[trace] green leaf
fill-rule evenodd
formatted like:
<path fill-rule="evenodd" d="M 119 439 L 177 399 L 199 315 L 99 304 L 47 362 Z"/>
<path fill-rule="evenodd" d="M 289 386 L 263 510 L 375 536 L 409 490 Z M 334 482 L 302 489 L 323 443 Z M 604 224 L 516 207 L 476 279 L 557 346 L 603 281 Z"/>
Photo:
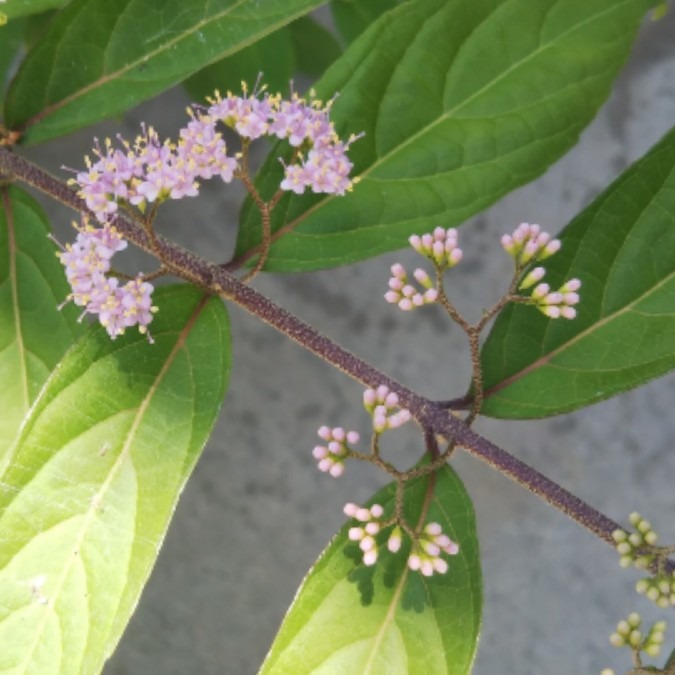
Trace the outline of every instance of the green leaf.
<path fill-rule="evenodd" d="M 274 241 L 266 269 L 272 271 L 304 271 L 349 263 L 403 247 L 411 234 L 459 224 L 517 186 L 536 177 L 573 145 L 606 97 L 612 81 L 627 56 L 646 6 L 642 0 L 430 0 L 407 3 L 384 15 L 352 44 L 316 87 L 323 99 L 340 92 L 332 110 L 337 130 L 343 137 L 363 130 L 367 134 L 349 150 L 362 181 L 345 198 L 319 195 L 285 196 L 273 214 Z M 242 213 L 242 229 L 236 250 L 240 260 L 250 257 L 260 238 L 259 216 L 249 203 Z M 274 156 L 263 171 L 259 185 L 264 197 L 275 193 L 283 168 Z"/>
<path fill-rule="evenodd" d="M 311 17 L 301 17 L 288 26 L 292 38 L 297 70 L 312 77 L 319 77 L 343 52 L 333 35 Z"/>
<path fill-rule="evenodd" d="M 155 0 L 73 0 L 56 18 L 45 36 L 26 58 L 7 95 L 5 117 L 10 128 L 25 131 L 24 142 L 30 144 L 63 135 L 102 119 L 122 112 L 185 79 L 207 65 L 232 54 L 321 4 L 322 0 L 277 0 L 261 3 L 254 0 L 203 0 L 186 3 L 182 0 L 170 0 L 160 3 Z"/>
<path fill-rule="evenodd" d="M 155 560 L 180 493 L 212 427 L 223 398 L 230 370 L 230 338 L 226 311 L 218 298 L 205 301 L 202 292 L 185 285 L 160 289 L 155 296 L 160 310 L 152 324 L 154 346 L 135 330 L 112 342 L 99 325 L 71 350 L 46 385 L 13 450 L 12 461 L 0 479 L 0 672 L 48 675 L 97 674 L 115 646 L 135 606 Z"/>
<path fill-rule="evenodd" d="M 363 566 L 358 545 L 348 539 L 349 524 L 344 526 L 321 556 L 304 581 L 284 621 L 261 670 L 261 674 L 326 675 L 339 673 L 381 675 L 416 673 L 427 675 L 457 675 L 469 673 L 475 656 L 481 621 L 482 590 L 477 537 L 472 503 L 458 476 L 447 466 L 438 472 L 434 493 L 425 522 L 438 522 L 449 536 L 460 544 L 459 554 L 449 559 L 448 573 L 428 578 L 408 570 L 406 549 L 394 555 L 388 552 L 385 545 L 374 568 Z M 405 494 L 406 518 L 416 525 L 422 512 L 429 477 L 422 477 L 408 483 Z M 393 508 L 395 485 L 391 484 L 376 494 L 370 502 L 382 504 L 387 515 Z"/>
<path fill-rule="evenodd" d="M 577 277 L 582 283 L 576 320 L 549 320 L 535 310 L 524 306 L 508 307 L 498 318 L 483 349 L 482 358 L 487 396 L 482 413 L 497 417 L 520 418 L 542 417 L 562 413 L 603 400 L 675 369 L 675 128 L 643 158 L 631 167 L 563 230 L 561 251 L 546 262 L 547 278 L 554 289 L 566 279 Z"/>
<path fill-rule="evenodd" d="M 206 96 L 212 96 L 216 89 L 224 93 L 229 90 L 240 93 L 242 80 L 246 82 L 252 87 L 262 72 L 262 82 L 267 85 L 269 91 L 287 93 L 294 69 L 294 53 L 289 28 L 285 26 L 235 54 L 205 68 L 184 82 L 185 88 L 194 100 L 203 102 Z"/>
<path fill-rule="evenodd" d="M 21 423 L 49 375 L 76 338 L 84 332 L 84 327 L 76 321 L 78 313 L 74 306 L 68 306 L 59 312 L 58 305 L 64 301 L 70 292 L 62 267 L 55 254 L 56 248 L 48 238 L 49 227 L 43 210 L 29 195 L 17 188 L 4 186 L 0 192 L 0 384 L 0 467 L 4 456 L 15 437 Z"/>
<path fill-rule="evenodd" d="M 10 20 L 18 17 L 38 14 L 50 10 L 62 7 L 67 4 L 70 0 L 9 0 L 0 6 L 2 11 Z M 0 31 L 0 36 L 3 34 Z"/>
<path fill-rule="evenodd" d="M 348 44 L 354 41 L 372 23 L 383 13 L 397 6 L 397 0 L 332 0 L 331 9 L 334 21 L 344 41 Z"/>
<path fill-rule="evenodd" d="M 25 22 L 21 20 L 17 20 L 0 27 L 0 105 L 4 98 L 5 89 L 11 75 L 11 69 L 13 69 L 18 56 L 22 41 L 25 28 Z"/>

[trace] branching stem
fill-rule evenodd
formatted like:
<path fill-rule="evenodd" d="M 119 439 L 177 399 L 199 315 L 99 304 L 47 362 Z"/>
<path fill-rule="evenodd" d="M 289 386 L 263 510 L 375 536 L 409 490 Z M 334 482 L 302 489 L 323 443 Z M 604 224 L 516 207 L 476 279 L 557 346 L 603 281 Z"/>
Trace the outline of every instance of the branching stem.
<path fill-rule="evenodd" d="M 398 394 L 400 405 L 407 408 L 426 432 L 439 436 L 464 449 L 515 481 L 576 521 L 614 548 L 613 532 L 621 527 L 614 521 L 511 454 L 475 432 L 466 424 L 440 405 L 419 395 L 377 370 L 232 275 L 220 266 L 206 260 L 156 234 L 156 244 L 160 260 L 166 270 L 185 280 L 238 305 L 365 386 L 373 388 L 384 385 Z M 86 205 L 67 185 L 28 161 L 0 147 L 0 177 L 18 179 L 80 212 L 86 212 Z M 111 221 L 124 238 L 146 251 L 153 252 L 153 243 L 148 232 L 121 214 Z"/>

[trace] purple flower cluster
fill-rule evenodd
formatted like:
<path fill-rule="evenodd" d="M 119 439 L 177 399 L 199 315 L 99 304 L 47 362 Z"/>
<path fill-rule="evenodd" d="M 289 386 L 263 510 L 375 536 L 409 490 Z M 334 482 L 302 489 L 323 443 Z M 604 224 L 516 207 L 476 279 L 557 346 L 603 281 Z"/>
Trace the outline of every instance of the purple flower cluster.
<path fill-rule="evenodd" d="M 87 170 L 79 172 L 72 182 L 79 187 L 79 194 L 100 222 L 107 223 L 122 202 L 144 208 L 148 203 L 197 196 L 200 186 L 199 181 L 219 176 L 226 183 L 231 182 L 240 168 L 238 155 L 228 154 L 227 144 L 218 128 L 219 122 L 231 127 L 244 139 L 253 140 L 266 135 L 287 140 L 297 151 L 293 161 L 285 166 L 285 175 L 279 188 L 301 194 L 308 188 L 317 193 L 343 195 L 352 188 L 353 182 L 348 176 L 353 166 L 346 154 L 351 144 L 359 136 L 352 136 L 345 142 L 340 140 L 329 117 L 332 100 L 324 105 L 312 97 L 307 101 L 295 95 L 289 100 L 266 94 L 247 95 L 245 91 L 243 96 L 229 95 L 210 99 L 208 108 L 194 106 L 188 110 L 192 120 L 179 132 L 179 141 L 161 140 L 153 127 L 143 128 L 143 133 L 131 144 L 119 137 L 120 147 L 114 147 L 108 138 L 103 147 L 97 142 L 94 152 L 95 162 L 86 157 Z"/>
<path fill-rule="evenodd" d="M 222 136 L 207 119 L 194 118 L 181 130 L 178 145 L 166 140 L 162 143 L 153 127 L 145 128 L 143 135 L 138 137 L 132 147 L 120 137 L 121 148 L 114 148 L 108 139 L 103 149 L 97 144 L 94 153 L 98 159 L 93 164 L 87 156 L 87 171 L 78 173 L 74 182 L 80 187 L 79 194 L 100 222 L 105 223 L 116 213 L 120 202 L 125 202 L 143 209 L 146 204 L 172 199 L 197 196 L 199 186 L 197 178 L 207 179 L 217 175 L 225 182 L 231 182 L 237 167 L 236 159 L 227 155 L 227 148 Z"/>
<path fill-rule="evenodd" d="M 74 243 L 66 246 L 64 250 L 57 254 L 65 268 L 67 278 L 72 290 L 69 299 L 77 305 L 85 308 L 83 314 L 98 314 L 99 320 L 113 339 L 122 334 L 128 328 L 138 324 L 141 333 L 146 333 L 148 325 L 156 308 L 152 306 L 151 295 L 154 287 L 140 276 L 120 286 L 118 278 L 107 276 L 111 266 L 111 260 L 115 253 L 125 249 L 127 244 L 113 226 L 106 225 L 99 229 L 84 225 L 79 231 Z"/>
<path fill-rule="evenodd" d="M 348 176 L 353 166 L 346 154 L 349 147 L 359 136 L 352 135 L 346 142 L 340 140 L 329 117 L 332 100 L 324 105 L 310 94 L 309 101 L 294 94 L 290 100 L 283 100 L 280 95 L 238 96 L 229 93 L 223 99 L 217 94 L 207 111 L 209 117 L 235 129 L 240 136 L 252 140 L 265 135 L 288 140 L 289 144 L 298 150 L 296 154 L 298 161 L 285 165 L 285 176 L 280 185 L 280 189 L 302 194 L 308 188 L 317 193 L 343 195 L 352 188 L 353 182 Z M 301 153 L 307 148 L 307 156 Z"/>

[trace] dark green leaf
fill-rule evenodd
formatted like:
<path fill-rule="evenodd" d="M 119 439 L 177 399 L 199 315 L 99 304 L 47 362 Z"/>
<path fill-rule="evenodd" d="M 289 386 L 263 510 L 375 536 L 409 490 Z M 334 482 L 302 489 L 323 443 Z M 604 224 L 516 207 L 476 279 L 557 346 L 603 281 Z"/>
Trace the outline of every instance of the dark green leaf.
<path fill-rule="evenodd" d="M 69 352 L 48 382 L 12 450 L 11 463 L 0 478 L 0 672 L 64 675 L 98 673 L 114 648 L 136 604 L 156 558 L 179 495 L 209 433 L 222 402 L 230 368 L 230 339 L 226 311 L 219 299 L 204 300 L 202 293 L 188 286 L 163 288 L 155 295 L 160 310 L 151 327 L 155 341 L 153 346 L 135 330 L 113 342 L 98 325 Z"/>
<path fill-rule="evenodd" d="M 296 69 L 301 72 L 312 77 L 318 77 L 340 56 L 342 51 L 339 45 L 331 33 L 310 17 L 302 17 L 288 26 L 291 33 L 295 55 Z"/>
<path fill-rule="evenodd" d="M 76 321 L 78 313 L 74 306 L 65 307 L 60 313 L 57 306 L 64 301 L 70 292 L 62 267 L 55 254 L 56 247 L 47 237 L 49 230 L 46 217 L 40 206 L 28 195 L 17 188 L 3 187 L 0 191 L 0 432 L 0 469 L 8 448 L 14 439 L 21 423 L 51 372 L 77 337 L 84 332 L 84 327 Z"/>
<path fill-rule="evenodd" d="M 274 213 L 275 239 L 266 269 L 274 271 L 298 271 L 329 267 L 365 259 L 406 245 L 409 235 L 460 223 L 514 188 L 536 177 L 573 145 L 608 93 L 612 81 L 627 55 L 647 5 L 641 0 L 500 0 L 429 0 L 405 4 L 386 14 L 356 40 L 316 87 L 324 99 L 340 92 L 333 108 L 337 131 L 343 135 L 364 130 L 366 134 L 350 151 L 362 180 L 347 197 L 285 196 Z M 259 216 L 249 205 L 243 212 L 237 255 L 246 258 L 259 241 Z M 259 182 L 263 195 L 271 195 L 280 181 L 280 163 L 272 156 Z"/>
<path fill-rule="evenodd" d="M 4 98 L 4 93 L 14 67 L 19 64 L 17 62 L 25 28 L 25 22 L 21 20 L 14 20 L 7 24 L 0 27 L 0 105 Z"/>
<path fill-rule="evenodd" d="M 404 549 L 394 556 L 384 549 L 374 567 L 366 567 L 361 563 L 359 547 L 347 538 L 349 524 L 342 528 L 305 579 L 284 621 L 261 671 L 261 675 L 284 673 L 296 675 L 331 673 L 386 675 L 420 674 L 431 675 L 464 675 L 470 672 L 476 650 L 481 621 L 482 590 L 477 538 L 472 503 L 457 475 L 447 466 L 438 472 L 434 495 L 424 522 L 436 521 L 460 546 L 459 554 L 449 559 L 448 573 L 427 578 L 408 570 Z M 406 491 L 406 516 L 414 525 L 419 521 L 429 478 L 422 477 L 408 484 Z M 392 508 L 396 487 L 392 484 L 380 491 L 370 502 L 384 505 L 386 511 Z"/>
<path fill-rule="evenodd" d="M 10 128 L 25 131 L 24 142 L 35 143 L 65 134 L 104 118 L 117 114 L 187 78 L 207 65 L 232 54 L 321 4 L 322 0 L 277 0 L 260 3 L 253 0 L 217 0 L 186 3 L 182 0 L 170 0 L 159 3 L 154 0 L 73 0 L 57 17 L 44 37 L 28 56 L 11 87 L 6 100 L 6 120 Z"/>
<path fill-rule="evenodd" d="M 597 402 L 644 383 L 675 368 L 675 133 L 674 129 L 643 158 L 635 164 L 566 227 L 562 234 L 563 249 L 545 264 L 552 288 L 564 280 L 577 276 L 583 283 L 577 318 L 571 321 L 547 319 L 534 309 L 522 306 L 509 307 L 499 316 L 483 350 L 483 367 L 488 396 L 482 411 L 489 416 L 516 418 L 539 417 L 558 414 Z"/>
<path fill-rule="evenodd" d="M 235 54 L 205 68 L 184 82 L 186 88 L 193 100 L 203 102 L 206 96 L 211 96 L 216 89 L 224 93 L 229 90 L 237 93 L 241 92 L 241 83 L 246 82 L 252 87 L 262 73 L 263 82 L 271 92 L 280 92 L 287 96 L 294 69 L 294 55 L 289 28 L 285 26 Z"/>
<path fill-rule="evenodd" d="M 0 6 L 0 10 L 11 19 L 18 17 L 38 14 L 50 10 L 59 8 L 67 4 L 71 0 L 9 0 Z"/>
<path fill-rule="evenodd" d="M 397 0 L 332 0 L 331 5 L 332 14 L 336 25 L 344 41 L 348 44 L 354 41 L 372 23 L 383 13 L 397 6 Z"/>

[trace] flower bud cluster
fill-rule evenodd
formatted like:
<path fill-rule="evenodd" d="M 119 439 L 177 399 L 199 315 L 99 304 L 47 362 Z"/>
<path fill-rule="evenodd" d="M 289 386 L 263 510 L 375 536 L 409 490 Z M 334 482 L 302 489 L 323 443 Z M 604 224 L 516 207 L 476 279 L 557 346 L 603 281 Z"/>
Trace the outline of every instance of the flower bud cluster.
<path fill-rule="evenodd" d="M 441 227 L 437 227 L 430 233 L 422 235 L 412 235 L 409 239 L 409 243 L 419 254 L 424 256 L 431 260 L 437 268 L 442 271 L 453 267 L 460 262 L 463 256 L 463 252 L 458 246 L 458 237 L 457 230 L 453 228 L 445 229 Z"/>
<path fill-rule="evenodd" d="M 666 621 L 659 621 L 654 624 L 646 634 L 640 629 L 642 620 L 638 613 L 633 612 L 626 619 L 619 622 L 615 633 L 610 636 L 609 640 L 612 645 L 616 647 L 628 646 L 633 650 L 637 652 L 643 651 L 650 656 L 655 657 L 659 655 L 664 639 L 664 635 L 666 628 Z"/>
<path fill-rule="evenodd" d="M 349 445 L 355 445 L 359 440 L 359 434 L 355 431 L 346 431 L 340 427 L 332 429 L 326 426 L 321 426 L 318 431 L 318 434 L 321 439 L 326 441 L 326 445 L 317 445 L 313 450 L 313 455 L 318 461 L 318 468 L 336 478 L 342 475 L 344 471 L 344 462 L 349 456 L 350 450 Z"/>
<path fill-rule="evenodd" d="M 554 292 L 547 283 L 539 283 L 544 278 L 546 271 L 544 267 L 538 265 L 527 272 L 518 285 L 518 290 L 525 291 L 535 286 L 528 300 L 547 317 L 573 319 L 577 316 L 574 306 L 578 304 L 580 298 L 577 292 L 581 286 L 580 279 L 571 279 Z M 514 258 L 517 273 L 533 263 L 543 261 L 556 253 L 561 248 L 561 242 L 542 230 L 538 224 L 521 223 L 512 234 L 502 236 L 501 240 L 503 248 Z"/>
<path fill-rule="evenodd" d="M 530 297 L 531 302 L 544 314 L 550 318 L 559 318 L 574 319 L 576 316 L 576 311 L 573 306 L 578 304 L 580 298 L 576 291 L 582 286 L 580 280 L 575 278 L 568 281 L 556 291 L 551 291 L 550 286 L 545 283 L 538 284 L 534 289 Z M 535 268 L 534 272 L 543 268 Z"/>
<path fill-rule="evenodd" d="M 88 313 L 98 315 L 99 321 L 113 339 L 125 332 L 126 328 L 138 325 L 140 333 L 145 333 L 156 309 L 152 304 L 151 296 L 154 289 L 150 283 L 143 281 L 142 274 L 120 287 L 118 278 L 107 276 L 111 268 L 111 260 L 115 253 L 125 249 L 127 244 L 114 227 L 106 225 L 98 230 L 86 224 L 81 227 L 73 244 L 66 245 L 65 249 L 57 254 L 65 268 L 67 278 L 72 290 L 69 299 L 77 305 L 85 308 L 83 315 Z"/>
<path fill-rule="evenodd" d="M 408 568 L 414 571 L 419 571 L 425 576 L 431 576 L 435 573 L 444 574 L 448 569 L 448 563 L 442 558 L 442 554 L 455 555 L 459 549 L 458 545 L 442 532 L 441 526 L 437 523 L 428 523 L 413 546 L 412 551 L 408 558 Z M 374 504 L 370 509 L 361 507 L 353 503 L 347 503 L 344 508 L 344 514 L 360 522 L 360 526 L 351 527 L 348 532 L 349 540 L 358 541 L 363 554 L 363 563 L 368 566 L 374 565 L 378 558 L 379 551 L 376 536 L 387 526 L 382 519 L 385 510 L 380 504 Z M 403 533 L 400 525 L 395 525 L 387 537 L 387 548 L 392 553 L 397 553 L 401 549 Z"/>
<path fill-rule="evenodd" d="M 427 273 L 418 267 L 413 274 L 416 280 L 422 287 L 422 292 L 409 283 L 406 270 L 401 264 L 397 263 L 391 266 L 392 276 L 389 281 L 389 290 L 384 296 L 385 300 L 392 304 L 397 304 L 401 310 L 408 311 L 421 306 L 435 302 L 438 296 L 438 292 L 433 286 L 433 282 Z"/>
<path fill-rule="evenodd" d="M 521 268 L 533 262 L 542 261 L 556 253 L 561 248 L 561 242 L 556 239 L 551 239 L 551 235 L 542 231 L 539 225 L 535 224 L 521 223 L 512 234 L 503 235 L 501 239 L 502 245 L 506 252 L 514 258 L 517 268 Z"/>
<path fill-rule="evenodd" d="M 646 597 L 662 608 L 666 608 L 670 606 L 675 606 L 675 571 L 672 575 L 662 574 L 652 577 L 640 579 L 636 584 L 636 591 L 640 594 Z"/>
<path fill-rule="evenodd" d="M 629 517 L 629 521 L 636 531 L 630 534 L 620 529 L 615 530 L 611 535 L 616 543 L 616 549 L 620 556 L 620 566 L 625 567 L 634 566 L 639 569 L 647 569 L 655 559 L 655 552 L 648 550 L 658 542 L 658 534 L 653 530 L 650 522 L 645 519 L 637 512 L 632 512 Z"/>
<path fill-rule="evenodd" d="M 441 552 L 450 555 L 456 555 L 459 550 L 459 545 L 443 533 L 440 524 L 433 522 L 426 525 L 419 538 L 413 545 L 412 551 L 408 559 L 408 567 L 414 571 L 418 570 L 425 576 L 431 576 L 436 572 L 443 574 L 448 570 L 448 564 L 441 556 Z"/>
<path fill-rule="evenodd" d="M 363 561 L 365 565 L 370 566 L 374 565 L 378 557 L 378 546 L 375 537 L 380 531 L 382 526 L 381 519 L 385 510 L 380 504 L 375 504 L 369 508 L 361 507 L 353 503 L 347 503 L 343 510 L 346 515 L 362 523 L 362 526 L 349 528 L 348 536 L 350 540 L 359 542 L 359 546 L 363 553 Z"/>
<path fill-rule="evenodd" d="M 384 385 L 380 385 L 377 389 L 367 389 L 364 393 L 363 398 L 364 406 L 368 413 L 372 415 L 373 419 L 373 429 L 378 435 L 388 429 L 396 429 L 411 419 L 411 413 L 406 408 L 400 408 L 398 395 L 394 392 L 390 392 L 389 388 Z"/>
<path fill-rule="evenodd" d="M 86 157 L 87 170 L 78 173 L 72 182 L 79 187 L 79 194 L 100 222 L 108 222 L 121 203 L 136 205 L 143 211 L 149 203 L 195 196 L 199 193 L 199 180 L 218 176 L 226 183 L 231 182 L 239 169 L 239 155 L 228 154 L 228 148 L 217 124 L 222 123 L 232 128 L 244 139 L 252 140 L 265 135 L 287 139 L 291 145 L 298 148 L 295 161 L 285 166 L 285 176 L 279 188 L 301 194 L 309 187 L 313 192 L 343 195 L 352 188 L 353 182 L 348 176 L 353 166 L 346 154 L 350 146 L 359 136 L 352 136 L 346 141 L 340 140 L 329 117 L 332 100 L 325 105 L 311 96 L 308 101 L 295 95 L 289 100 L 259 92 L 249 96 L 244 88 L 244 96 L 229 94 L 223 98 L 217 93 L 205 109 L 196 105 L 188 109 L 191 120 L 179 133 L 178 141 L 161 141 L 153 127 L 143 128 L 143 133 L 131 144 L 119 136 L 120 147 L 115 148 L 108 138 L 102 148 L 97 140 L 94 150 L 95 160 Z M 302 155 L 301 150 L 307 149 L 306 157 Z"/>
<path fill-rule="evenodd" d="M 659 550 L 656 546 L 658 535 L 653 529 L 650 522 L 645 519 L 637 512 L 632 512 L 628 518 L 635 531 L 630 533 L 618 529 L 611 535 L 616 543 L 616 549 L 620 556 L 620 566 L 625 567 L 633 566 L 644 571 L 654 564 L 659 569 L 659 560 L 665 557 L 667 549 Z M 641 579 L 636 583 L 636 591 L 654 602 L 661 607 L 675 606 L 675 571 L 672 575 L 664 572 L 659 572 L 654 576 Z"/>

